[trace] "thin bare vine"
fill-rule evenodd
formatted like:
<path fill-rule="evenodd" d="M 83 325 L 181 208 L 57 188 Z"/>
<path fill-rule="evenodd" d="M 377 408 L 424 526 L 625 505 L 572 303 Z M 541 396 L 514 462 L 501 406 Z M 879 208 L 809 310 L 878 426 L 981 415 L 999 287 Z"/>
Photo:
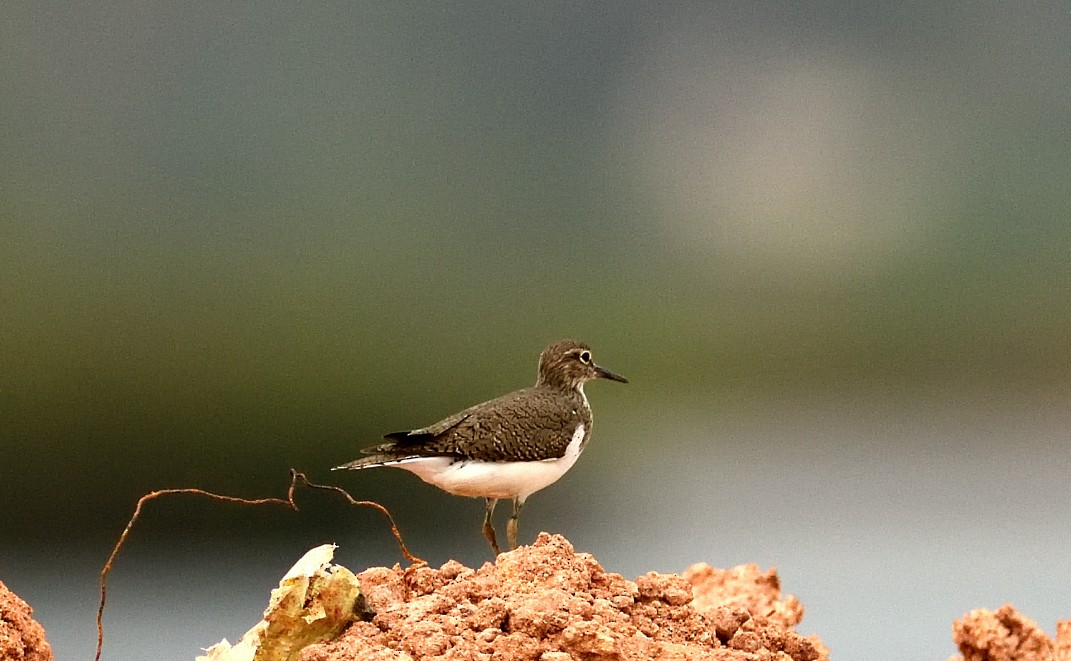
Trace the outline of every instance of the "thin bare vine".
<path fill-rule="evenodd" d="M 249 499 L 212 493 L 198 488 L 178 488 L 153 491 L 140 498 L 131 517 L 116 543 L 100 574 L 100 597 L 96 616 L 97 632 L 97 642 L 94 661 L 100 661 L 103 645 L 103 617 L 107 594 L 107 577 L 112 569 L 117 556 L 130 533 L 132 528 L 141 515 L 143 507 L 147 502 L 163 496 L 178 495 L 197 495 L 224 502 L 250 506 L 265 505 L 279 505 L 295 511 L 299 509 L 294 499 L 296 488 L 300 485 L 310 488 L 336 492 L 344 497 L 350 505 L 372 507 L 382 513 L 388 520 L 392 534 L 396 540 L 403 556 L 412 564 L 424 564 L 423 560 L 413 555 L 407 548 L 400 532 L 390 512 L 383 506 L 373 501 L 360 501 L 355 499 L 345 490 L 337 486 L 316 484 L 308 480 L 305 474 L 292 469 L 290 473 L 291 479 L 286 498 L 267 498 Z"/>

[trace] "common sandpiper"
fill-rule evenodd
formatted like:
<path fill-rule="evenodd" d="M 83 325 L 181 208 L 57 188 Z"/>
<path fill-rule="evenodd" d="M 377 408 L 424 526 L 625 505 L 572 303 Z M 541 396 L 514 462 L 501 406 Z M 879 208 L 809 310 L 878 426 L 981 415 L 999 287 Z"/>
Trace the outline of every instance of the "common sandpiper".
<path fill-rule="evenodd" d="M 483 532 L 497 556 L 500 550 L 491 518 L 498 499 L 512 499 L 513 509 L 506 528 L 510 549 L 516 549 L 518 518 L 527 497 L 560 479 L 574 464 L 591 437 L 592 415 L 583 384 L 601 378 L 626 383 L 626 379 L 597 365 L 587 344 L 567 339 L 549 346 L 541 353 L 535 385 L 474 406 L 420 429 L 390 433 L 384 436 L 389 442 L 361 450 L 368 456 L 334 468 L 354 470 L 390 465 L 410 471 L 426 482 L 454 495 L 484 498 L 486 502 Z"/>

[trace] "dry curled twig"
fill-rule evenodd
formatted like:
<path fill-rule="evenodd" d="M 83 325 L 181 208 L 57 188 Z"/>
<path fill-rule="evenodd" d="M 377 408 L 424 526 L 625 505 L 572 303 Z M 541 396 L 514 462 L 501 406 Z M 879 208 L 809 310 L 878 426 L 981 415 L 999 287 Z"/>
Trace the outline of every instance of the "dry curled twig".
<path fill-rule="evenodd" d="M 162 496 L 187 494 L 204 496 L 214 500 L 245 505 L 281 505 L 297 512 L 298 508 L 294 500 L 295 488 L 300 484 L 310 488 L 337 492 L 343 496 L 349 504 L 357 506 L 367 506 L 378 510 L 388 519 L 392 532 L 404 557 L 412 564 L 427 564 L 422 560 L 415 556 L 407 549 L 399 530 L 390 512 L 383 506 L 373 501 L 358 501 L 342 488 L 336 486 L 316 484 L 309 481 L 305 474 L 291 469 L 291 479 L 286 498 L 271 498 L 248 499 L 212 493 L 198 488 L 184 488 L 166 489 L 150 492 L 139 499 L 132 515 L 114 547 L 100 574 L 100 597 L 96 616 L 97 632 L 97 643 L 94 661 L 99 661 L 103 645 L 103 617 L 107 592 L 107 577 L 119 552 L 141 512 L 145 503 Z"/>

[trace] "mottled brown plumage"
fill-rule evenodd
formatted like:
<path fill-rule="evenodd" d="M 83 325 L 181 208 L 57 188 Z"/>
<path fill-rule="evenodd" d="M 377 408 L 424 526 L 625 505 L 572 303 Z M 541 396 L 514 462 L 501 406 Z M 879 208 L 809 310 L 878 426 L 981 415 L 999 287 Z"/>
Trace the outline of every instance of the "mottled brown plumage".
<path fill-rule="evenodd" d="M 509 461 L 529 461 L 562 457 L 577 424 L 584 424 L 590 435 L 591 411 L 578 391 L 538 386 L 509 394 L 470 408 L 426 428 L 389 434 L 385 437 L 393 441 L 363 450 L 372 456 L 358 461 L 366 464 L 417 456 L 448 456 L 494 462 Z"/>
<path fill-rule="evenodd" d="M 623 378 L 595 365 L 589 347 L 581 342 L 566 340 L 550 345 L 540 356 L 538 377 L 535 385 L 471 407 L 424 428 L 387 434 L 388 442 L 361 450 L 368 456 L 343 465 L 336 469 L 361 469 L 382 466 L 395 466 L 409 470 L 429 482 L 453 494 L 485 497 L 487 501 L 484 531 L 497 555 L 498 547 L 489 521 L 497 499 L 509 497 L 515 502 L 509 528 L 511 548 L 516 546 L 516 521 L 525 500 L 530 494 L 554 481 L 570 467 L 590 438 L 593 417 L 582 387 L 587 381 L 599 378 L 628 382 Z"/>

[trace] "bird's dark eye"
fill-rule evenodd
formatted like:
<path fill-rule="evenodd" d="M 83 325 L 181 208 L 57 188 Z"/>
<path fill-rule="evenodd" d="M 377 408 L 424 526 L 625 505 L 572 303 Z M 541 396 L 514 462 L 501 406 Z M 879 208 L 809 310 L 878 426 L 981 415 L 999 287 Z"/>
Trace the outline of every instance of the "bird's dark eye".
<path fill-rule="evenodd" d="M 585 364 L 589 364 L 591 361 L 591 355 L 590 351 L 584 351 L 580 352 L 579 357 L 580 361 Z"/>

